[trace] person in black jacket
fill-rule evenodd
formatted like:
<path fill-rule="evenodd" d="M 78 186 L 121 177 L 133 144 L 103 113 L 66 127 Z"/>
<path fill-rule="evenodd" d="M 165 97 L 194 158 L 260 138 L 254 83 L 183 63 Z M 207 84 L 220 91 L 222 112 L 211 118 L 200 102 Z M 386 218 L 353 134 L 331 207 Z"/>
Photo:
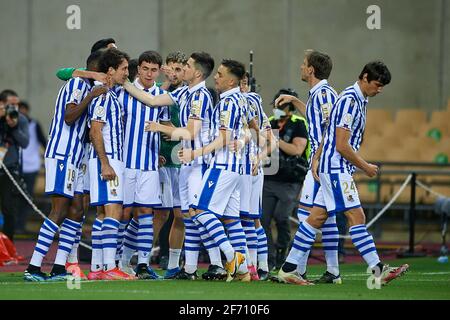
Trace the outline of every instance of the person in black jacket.
<path fill-rule="evenodd" d="M 5 90 L 0 93 L 0 146 L 4 151 L 3 164 L 14 177 L 15 181 L 20 181 L 21 159 L 21 149 L 26 148 L 29 143 L 28 121 L 25 116 L 18 112 L 18 107 L 19 99 L 17 93 L 11 90 Z M 22 201 L 20 194 L 2 167 L 0 170 L 0 193 L 1 211 L 4 216 L 4 221 L 3 232 L 10 240 L 14 241 L 15 227 L 15 219 L 17 215 L 17 203 Z"/>
<path fill-rule="evenodd" d="M 34 190 L 36 179 L 42 166 L 42 162 L 41 148 L 46 148 L 47 141 L 46 137 L 39 122 L 36 120 L 30 117 L 30 107 L 28 103 L 24 101 L 19 101 L 19 112 L 27 118 L 29 131 L 29 143 L 27 147 L 23 149 L 22 156 L 22 163 L 21 174 L 26 184 L 26 190 L 32 199 L 34 196 Z M 19 208 L 16 220 L 16 233 L 19 234 L 26 232 L 26 227 L 27 218 L 31 209 L 27 202 L 23 201 L 18 203 Z"/>
<path fill-rule="evenodd" d="M 273 109 L 274 115 L 269 118 L 271 126 L 273 130 L 278 130 L 279 134 L 278 144 L 279 146 L 279 169 L 277 173 L 273 175 L 265 175 L 264 179 L 263 198 L 262 205 L 263 213 L 261 222 L 267 234 L 269 253 L 268 261 L 270 269 L 279 268 L 284 261 L 291 238 L 289 218 L 297 204 L 297 201 L 306 172 L 308 148 L 308 137 L 306 121 L 303 117 L 293 114 L 295 107 L 290 103 L 288 103 L 277 107 Z M 274 243 L 271 230 L 271 220 L 275 220 L 278 235 L 276 243 Z M 292 89 L 282 89 L 275 95 L 274 101 L 280 94 L 286 94 L 297 95 Z"/>

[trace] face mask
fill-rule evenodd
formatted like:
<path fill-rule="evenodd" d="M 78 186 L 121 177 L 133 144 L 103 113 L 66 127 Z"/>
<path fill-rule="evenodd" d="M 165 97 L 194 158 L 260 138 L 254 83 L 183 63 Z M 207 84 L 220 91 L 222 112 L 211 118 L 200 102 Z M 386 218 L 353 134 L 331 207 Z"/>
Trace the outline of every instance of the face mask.
<path fill-rule="evenodd" d="M 275 120 L 279 120 L 281 117 L 286 116 L 286 112 L 284 112 L 284 111 L 277 108 L 276 108 L 274 109 L 273 110 L 274 118 Z"/>

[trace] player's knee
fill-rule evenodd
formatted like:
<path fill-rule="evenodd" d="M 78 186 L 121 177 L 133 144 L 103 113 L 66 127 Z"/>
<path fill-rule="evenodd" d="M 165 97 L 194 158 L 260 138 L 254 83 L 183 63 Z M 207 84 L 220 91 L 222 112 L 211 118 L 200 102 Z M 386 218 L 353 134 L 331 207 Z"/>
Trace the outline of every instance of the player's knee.
<path fill-rule="evenodd" d="M 321 213 L 311 214 L 306 220 L 312 227 L 317 228 L 321 228 L 323 224 L 324 224 L 328 217 L 326 213 L 325 211 L 325 213 Z"/>
<path fill-rule="evenodd" d="M 154 219 L 161 221 L 163 223 L 165 223 L 168 219 L 169 215 L 169 211 L 165 210 L 155 210 L 154 213 Z"/>
<path fill-rule="evenodd" d="M 184 222 L 183 217 L 180 217 L 174 216 L 173 223 L 172 221 L 172 226 L 176 228 L 184 228 Z"/>
<path fill-rule="evenodd" d="M 155 210 L 154 212 L 153 221 L 154 229 L 156 230 L 160 230 L 164 224 L 165 224 L 168 219 L 168 213 L 164 211 Z"/>
<path fill-rule="evenodd" d="M 366 222 L 364 211 L 363 212 L 362 208 L 357 208 L 347 211 L 345 214 L 348 220 L 348 223 L 350 227 L 355 225 L 359 225 L 367 223 Z"/>

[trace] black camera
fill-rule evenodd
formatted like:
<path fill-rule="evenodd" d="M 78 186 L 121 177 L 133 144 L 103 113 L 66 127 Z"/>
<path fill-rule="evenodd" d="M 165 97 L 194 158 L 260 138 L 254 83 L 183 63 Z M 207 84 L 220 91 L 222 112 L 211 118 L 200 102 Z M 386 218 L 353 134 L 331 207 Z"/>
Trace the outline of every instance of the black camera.
<path fill-rule="evenodd" d="M 19 117 L 19 113 L 16 107 L 17 106 L 11 105 L 7 105 L 5 109 L 5 112 L 7 116 L 9 116 L 10 119 L 17 119 Z"/>

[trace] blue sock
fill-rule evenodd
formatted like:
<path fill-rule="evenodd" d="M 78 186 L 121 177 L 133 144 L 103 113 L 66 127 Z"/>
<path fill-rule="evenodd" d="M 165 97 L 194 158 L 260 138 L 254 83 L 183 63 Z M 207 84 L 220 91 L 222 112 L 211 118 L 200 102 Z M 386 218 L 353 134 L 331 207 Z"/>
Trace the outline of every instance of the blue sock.
<path fill-rule="evenodd" d="M 91 236 L 92 242 L 92 246 L 91 267 L 91 271 L 99 271 L 103 269 L 103 252 L 102 237 L 102 233 L 101 229 L 102 227 L 103 221 L 97 218 L 94 222 L 92 228 Z"/>
<path fill-rule="evenodd" d="M 194 273 L 197 269 L 199 252 L 200 250 L 200 245 L 201 241 L 200 232 L 197 226 L 194 222 L 192 218 L 184 218 L 185 228 L 185 239 L 184 243 L 185 255 L 185 271 L 188 273 Z"/>
<path fill-rule="evenodd" d="M 249 251 L 249 254 L 251 259 L 250 264 L 256 266 L 257 264 L 257 260 L 258 240 L 258 236 L 256 232 L 255 226 L 255 222 L 252 220 L 246 220 L 242 219 L 241 222 L 246 238 L 247 247 Z"/>
<path fill-rule="evenodd" d="M 47 254 L 50 247 L 53 242 L 54 235 L 59 229 L 58 225 L 48 218 L 43 222 L 43 223 L 40 229 L 38 239 L 31 259 L 30 264 L 37 267 L 41 267 L 42 261 L 46 254 Z"/>
<path fill-rule="evenodd" d="M 193 220 L 196 221 L 204 226 L 210 236 L 216 243 L 220 248 L 225 255 L 228 262 L 232 261 L 234 257 L 234 250 L 230 242 L 225 233 L 224 228 L 221 221 L 213 214 L 207 211 L 205 211 L 193 217 Z"/>
<path fill-rule="evenodd" d="M 61 226 L 59 240 L 58 248 L 55 260 L 55 264 L 65 266 L 68 256 L 70 253 L 75 242 L 79 228 L 81 228 L 81 223 L 65 218 Z"/>
<path fill-rule="evenodd" d="M 349 232 L 351 236 L 352 241 L 354 245 L 358 250 L 363 258 L 369 266 L 370 268 L 374 268 L 380 261 L 372 236 L 368 233 L 365 224 L 356 225 L 349 228 Z"/>
<path fill-rule="evenodd" d="M 128 222 L 127 220 L 121 220 L 120 223 L 118 233 L 117 246 L 115 260 L 117 261 L 121 260 L 121 258 L 123 250 L 123 243 L 125 230 L 127 226 Z"/>
<path fill-rule="evenodd" d="M 267 237 L 264 229 L 261 225 L 260 227 L 256 229 L 258 244 L 257 251 L 258 269 L 260 269 L 267 272 L 269 271 L 268 266 L 268 248 Z"/>
<path fill-rule="evenodd" d="M 103 221 L 102 225 L 101 234 L 102 243 L 103 259 L 103 263 L 106 268 L 106 270 L 110 270 L 116 268 L 115 260 L 115 256 L 117 248 L 117 244 L 118 232 L 120 222 L 115 219 L 110 217 L 106 217 Z"/>
<path fill-rule="evenodd" d="M 149 265 L 150 255 L 153 243 L 153 214 L 146 214 L 138 216 L 139 225 L 137 237 L 138 255 L 138 264 L 144 264 Z"/>
<path fill-rule="evenodd" d="M 327 271 L 336 276 L 339 275 L 338 249 L 339 234 L 336 222 L 336 216 L 332 216 L 327 219 L 321 229 L 322 231 L 322 240 L 327 266 Z"/>

